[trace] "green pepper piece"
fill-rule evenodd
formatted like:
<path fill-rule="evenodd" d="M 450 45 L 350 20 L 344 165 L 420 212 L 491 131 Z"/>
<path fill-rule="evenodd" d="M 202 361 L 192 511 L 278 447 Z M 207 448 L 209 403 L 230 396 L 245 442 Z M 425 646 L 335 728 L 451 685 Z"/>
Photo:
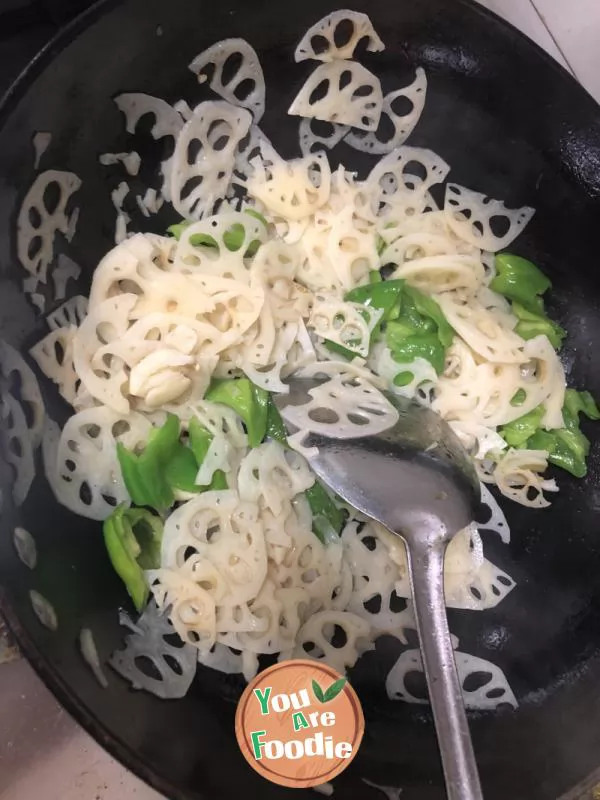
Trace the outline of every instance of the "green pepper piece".
<path fill-rule="evenodd" d="M 434 321 L 430 318 L 419 313 L 413 301 L 408 295 L 404 294 L 402 298 L 401 312 L 394 321 L 404 326 L 408 332 L 415 334 L 420 334 L 437 333 L 437 327 Z"/>
<path fill-rule="evenodd" d="M 556 323 L 550 320 L 543 312 L 537 313 L 528 310 L 523 306 L 513 300 L 512 309 L 519 320 L 515 328 L 516 333 L 526 340 L 533 338 L 539 335 L 546 335 L 554 348 L 558 350 L 562 346 L 562 341 L 566 335 L 566 331 Z"/>
<path fill-rule="evenodd" d="M 192 224 L 191 221 L 183 220 L 180 222 L 172 225 L 167 228 L 167 232 L 172 236 L 179 241 L 182 235 L 187 228 Z"/>
<path fill-rule="evenodd" d="M 490 283 L 490 288 L 508 298 L 517 302 L 526 309 L 535 314 L 543 314 L 543 301 L 541 296 L 552 286 L 551 282 L 535 264 L 524 258 L 508 253 L 500 253 L 495 256 L 496 275 Z"/>
<path fill-rule="evenodd" d="M 376 234 L 376 249 L 378 256 L 382 256 L 387 247 L 387 243 L 380 234 Z"/>
<path fill-rule="evenodd" d="M 211 482 L 207 488 L 208 491 L 220 491 L 229 489 L 228 485 L 226 475 L 223 471 L 219 469 L 214 472 Z"/>
<path fill-rule="evenodd" d="M 540 426 L 543 417 L 545 413 L 544 405 L 540 405 L 531 411 L 515 420 L 500 427 L 499 432 L 509 446 L 519 449 L 529 447 L 528 440 L 533 436 Z"/>
<path fill-rule="evenodd" d="M 192 417 L 189 423 L 188 430 L 190 445 L 198 467 L 203 463 L 213 439 L 213 435 L 205 428 L 204 428 L 196 417 Z"/>
<path fill-rule="evenodd" d="M 139 456 L 128 450 L 118 441 L 117 446 L 117 454 L 124 482 L 134 504 L 140 506 L 149 506 L 158 510 L 166 510 L 173 502 L 173 492 L 166 476 L 166 469 L 179 444 L 179 421 L 176 416 L 169 414 L 163 427 L 153 429 L 143 452 Z"/>
<path fill-rule="evenodd" d="M 235 378 L 237 379 L 215 381 L 210 387 L 206 395 L 206 399 L 213 402 L 223 404 L 233 409 L 243 421 L 246 427 L 250 447 L 257 447 L 263 440 L 266 432 L 269 403 L 269 392 L 256 386 L 248 378 Z"/>
<path fill-rule="evenodd" d="M 590 450 L 590 442 L 580 429 L 579 413 L 583 413 L 592 420 L 600 420 L 600 410 L 589 392 L 579 392 L 573 389 L 567 389 L 562 411 L 565 427 L 549 431 L 537 429 L 526 443 L 527 448 L 547 451 L 549 462 L 567 471 L 578 478 L 583 478 L 587 473 L 587 467 L 586 460 Z"/>
<path fill-rule="evenodd" d="M 328 350 L 337 355 L 341 356 L 351 362 L 358 354 L 343 346 L 339 344 L 328 339 L 324 339 L 323 343 L 327 348 Z"/>
<path fill-rule="evenodd" d="M 143 571 L 160 567 L 160 552 L 163 530 L 163 522 L 145 509 L 128 509 L 124 506 L 118 506 L 103 524 L 103 535 L 108 554 L 113 567 L 123 582 L 138 612 L 142 611 L 148 600 L 149 588 Z"/>
<path fill-rule="evenodd" d="M 408 371 L 402 371 L 396 375 L 392 381 L 395 386 L 401 387 L 405 386 L 409 384 L 413 381 L 415 377 L 413 372 Z"/>
<path fill-rule="evenodd" d="M 201 487 L 195 483 L 196 476 L 198 472 L 199 466 L 196 460 L 194 452 L 180 442 L 166 469 L 166 478 L 172 489 L 176 489 L 187 492 L 192 492 L 196 493 L 201 491 Z"/>
<path fill-rule="evenodd" d="M 196 475 L 205 458 L 214 437 L 207 429 L 203 427 L 197 418 L 193 417 L 190 421 L 188 429 L 191 450 L 195 458 L 196 464 Z M 225 473 L 221 470 L 216 470 L 213 475 L 211 482 L 208 486 L 195 485 L 198 491 L 224 490 L 228 488 L 227 479 Z"/>
<path fill-rule="evenodd" d="M 563 410 L 563 416 L 565 423 L 565 427 L 569 428 L 576 424 L 579 425 L 579 414 L 583 413 L 591 420 L 600 420 L 600 410 L 594 399 L 589 391 L 580 392 L 574 389 L 566 389 Z"/>
<path fill-rule="evenodd" d="M 436 334 L 413 334 L 407 336 L 400 341 L 395 342 L 392 347 L 390 343 L 393 338 L 387 340 L 390 347 L 391 354 L 394 360 L 402 364 L 409 364 L 419 357 L 430 362 L 438 375 L 444 370 L 445 362 L 445 349 Z"/>
<path fill-rule="evenodd" d="M 525 391 L 522 389 L 518 389 L 511 399 L 510 404 L 516 407 L 522 405 L 525 401 L 527 396 Z"/>
<path fill-rule="evenodd" d="M 270 396 L 267 417 L 267 424 L 266 435 L 270 438 L 284 445 L 287 445 L 287 430 L 279 412 L 272 398 Z"/>
<path fill-rule="evenodd" d="M 380 272 L 377 270 L 370 270 L 369 273 L 369 283 L 373 284 L 374 283 L 379 283 L 383 282 L 383 279 Z"/>
<path fill-rule="evenodd" d="M 340 534 L 345 521 L 345 515 L 343 511 L 337 507 L 329 494 L 317 479 L 313 486 L 306 490 L 305 495 L 308 501 L 313 517 L 313 531 L 323 544 L 325 541 L 325 528 L 332 528 L 338 534 Z"/>
<path fill-rule="evenodd" d="M 590 443 L 581 431 L 571 431 L 565 428 L 551 431 L 538 430 L 529 440 L 527 444 L 528 449 L 548 450 L 548 461 L 572 474 L 578 478 L 583 478 L 587 473 L 586 457 L 589 453 Z"/>
<path fill-rule="evenodd" d="M 454 338 L 454 330 L 446 319 L 438 303 L 430 297 L 411 286 L 405 284 L 404 291 L 404 295 L 412 301 L 417 312 L 421 315 L 433 321 L 437 327 L 439 339 L 442 345 L 446 348 L 450 346 Z"/>
<path fill-rule="evenodd" d="M 398 309 L 401 303 L 401 295 L 405 285 L 404 280 L 390 280 L 374 283 L 370 283 L 356 288 L 347 293 L 344 298 L 346 302 L 352 302 L 384 311 L 381 321 L 387 321 L 394 310 Z"/>

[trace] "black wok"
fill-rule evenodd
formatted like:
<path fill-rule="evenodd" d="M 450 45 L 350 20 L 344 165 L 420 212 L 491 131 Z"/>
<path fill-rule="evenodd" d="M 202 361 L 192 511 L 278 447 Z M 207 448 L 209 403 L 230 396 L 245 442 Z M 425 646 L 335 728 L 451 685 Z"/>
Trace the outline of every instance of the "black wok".
<path fill-rule="evenodd" d="M 600 289 L 598 274 L 600 215 L 600 109 L 564 70 L 518 32 L 466 0 L 373 0 L 351 4 L 368 13 L 389 47 L 378 59 L 377 74 L 390 81 L 419 64 L 427 69 L 430 90 L 425 112 L 409 143 L 436 149 L 452 166 L 452 180 L 504 199 L 509 206 L 532 205 L 538 212 L 518 243 L 518 251 L 538 263 L 555 282 L 549 312 L 570 332 L 563 356 L 571 384 L 600 396 Z M 109 98 L 122 91 L 145 91 L 174 101 L 183 96 L 193 100 L 197 85 L 185 66 L 201 50 L 222 37 L 245 36 L 259 52 L 267 78 L 268 100 L 264 128 L 284 155 L 295 154 L 297 120 L 285 117 L 286 108 L 311 66 L 292 64 L 293 48 L 306 27 L 339 5 L 329 0 L 307 0 L 292 4 L 237 0 L 131 0 L 100 3 L 71 25 L 36 59 L 9 93 L 0 110 L 0 335 L 23 352 L 43 334 L 39 318 L 21 289 L 24 274 L 16 258 L 15 224 L 19 206 L 34 176 L 31 140 L 37 130 L 54 135 L 44 166 L 72 170 L 82 178 L 80 222 L 75 240 L 60 247 L 85 269 L 70 293 L 86 293 L 94 266 L 113 241 L 115 214 L 98 154 L 124 145 L 121 117 Z M 92 628 L 102 661 L 122 642 L 116 609 L 128 606 L 126 594 L 105 558 L 99 525 L 74 516 L 56 503 L 40 471 L 23 507 L 11 506 L 9 469 L 0 469 L 4 499 L 0 533 L 0 581 L 3 608 L 27 657 L 70 712 L 116 757 L 171 798 L 282 797 L 291 793 L 256 776 L 237 750 L 233 722 L 242 682 L 202 668 L 186 699 L 166 702 L 132 690 L 111 672 L 109 689 L 102 690 L 79 654 L 77 639 L 81 627 Z M 593 444 L 588 478 L 582 482 L 560 474 L 561 491 L 548 510 L 534 511 L 503 503 L 514 535 L 508 548 L 486 538 L 489 557 L 517 580 L 518 587 L 495 609 L 482 613 L 451 611 L 451 627 L 461 640 L 461 649 L 491 660 L 504 670 L 520 703 L 519 711 L 471 714 L 471 726 L 487 799 L 548 800 L 560 797 L 600 765 L 600 455 L 598 427 L 587 426 Z M 383 681 L 397 654 L 394 644 L 383 640 L 351 675 L 366 714 L 366 732 L 359 756 L 335 783 L 335 798 L 379 798 L 360 778 L 404 789 L 403 800 L 444 797 L 432 720 L 426 708 L 388 702 Z M 31 573 L 16 557 L 11 534 L 17 524 L 32 532 L 38 545 L 38 568 Z M 51 601 L 60 621 L 56 633 L 41 626 L 31 610 L 29 591 L 34 588 Z M 49 414 L 63 422 L 67 412 L 50 386 L 43 386 Z M 362 163 L 351 150 L 340 153 L 348 166 L 360 168 Z M 167 213 L 153 221 L 158 231 L 171 221 Z"/>

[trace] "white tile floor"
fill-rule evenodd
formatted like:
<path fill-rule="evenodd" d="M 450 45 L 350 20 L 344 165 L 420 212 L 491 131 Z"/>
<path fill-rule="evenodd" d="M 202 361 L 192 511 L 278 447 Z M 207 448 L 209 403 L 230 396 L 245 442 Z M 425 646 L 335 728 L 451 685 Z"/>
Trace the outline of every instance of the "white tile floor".
<path fill-rule="evenodd" d="M 28 668 L 24 666 L 21 677 L 25 684 L 19 694 L 25 704 L 29 694 L 37 695 L 36 702 L 49 705 L 48 713 L 56 716 L 58 725 L 65 724 L 67 757 L 78 765 L 70 775 L 56 776 L 56 761 L 52 757 L 38 761 L 34 773 L 15 775 L 10 786 L 0 786 L 0 799 L 5 800 L 23 800 L 36 795 L 36 786 L 54 786 L 52 796 L 48 795 L 43 800 L 87 800 L 92 797 L 144 800 L 161 800 L 158 795 L 121 767 L 81 730 L 64 718 L 54 702 L 44 690 Z M 482 4 L 502 16 L 535 41 L 564 66 L 572 71 L 593 96 L 600 101 L 600 0 L 479 0 Z"/>
<path fill-rule="evenodd" d="M 479 0 L 480 3 L 506 19 L 535 41 L 564 66 L 570 69 L 587 90 L 600 102 L 600 0 Z"/>

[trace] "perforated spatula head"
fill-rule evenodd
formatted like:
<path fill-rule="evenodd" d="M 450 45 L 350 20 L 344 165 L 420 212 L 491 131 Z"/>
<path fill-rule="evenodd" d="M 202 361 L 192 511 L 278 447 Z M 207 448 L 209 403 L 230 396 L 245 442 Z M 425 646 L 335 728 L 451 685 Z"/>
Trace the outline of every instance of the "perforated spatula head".
<path fill-rule="evenodd" d="M 311 467 L 324 483 L 352 506 L 406 537 L 413 531 L 442 526 L 450 537 L 472 521 L 480 500 L 480 486 L 473 464 L 450 426 L 431 410 L 388 393 L 383 393 L 393 411 L 387 413 L 356 396 L 356 403 L 342 420 L 335 420 L 337 397 L 328 397 L 325 382 L 309 378 L 294 378 L 289 381 L 289 394 L 275 395 L 275 401 L 290 433 L 301 435 L 298 423 L 303 415 L 309 425 L 319 430 L 308 430 L 303 440 Z M 382 430 L 376 433 L 361 433 L 371 427 L 374 419 Z M 338 438 L 340 428 L 344 428 L 344 438 Z M 352 396 L 352 386 L 347 386 L 346 391 Z M 307 415 L 297 412 L 309 408 Z M 329 426 L 332 436 L 326 433 Z"/>

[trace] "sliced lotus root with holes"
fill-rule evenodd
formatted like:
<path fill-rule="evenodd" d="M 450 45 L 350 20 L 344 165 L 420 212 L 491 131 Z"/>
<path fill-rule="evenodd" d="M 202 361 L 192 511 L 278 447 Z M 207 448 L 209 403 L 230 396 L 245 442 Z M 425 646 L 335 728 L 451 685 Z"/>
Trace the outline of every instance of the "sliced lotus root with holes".
<path fill-rule="evenodd" d="M 267 240 L 267 231 L 263 223 L 258 219 L 245 213 L 232 211 L 209 217 L 186 228 L 181 237 L 174 255 L 174 270 L 189 275 L 195 275 L 198 283 L 210 294 L 211 283 L 205 279 L 209 277 L 223 278 L 248 285 L 250 281 L 249 271 L 246 264 L 248 249 Z M 200 238 L 210 244 L 200 246 L 194 243 Z M 228 284 L 223 284 L 223 290 L 227 289 Z M 229 288 L 233 288 L 233 284 L 229 284 Z"/>
<path fill-rule="evenodd" d="M 209 651 L 205 652 L 204 651 L 198 652 L 198 662 L 203 666 L 208 667 L 222 674 L 241 674 L 243 671 L 243 657 L 241 652 L 222 644 L 217 641 Z"/>
<path fill-rule="evenodd" d="M 288 114 L 298 116 L 317 119 L 369 131 L 377 130 L 382 112 L 383 98 L 380 81 L 358 62 L 346 61 L 335 61 L 318 66 L 309 77 L 289 108 Z"/>
<path fill-rule="evenodd" d="M 342 535 L 345 559 L 349 565 L 352 577 L 352 592 L 347 605 L 347 609 L 365 619 L 379 635 L 386 633 L 405 641 L 405 630 L 415 627 L 412 609 L 395 591 L 396 582 L 406 567 L 398 564 L 390 558 L 390 552 L 384 541 L 380 538 L 374 525 L 367 523 L 359 531 L 357 521 L 352 521 L 346 527 Z"/>
<path fill-rule="evenodd" d="M 106 360 L 101 352 L 101 363 L 94 366 L 94 360 L 102 349 L 118 342 L 125 335 L 130 323 L 130 315 L 137 301 L 137 294 L 122 294 L 104 301 L 92 309 L 73 338 L 73 360 L 76 372 L 86 390 L 96 399 L 120 414 L 127 414 L 131 408 L 125 393 L 128 376 L 122 359 L 111 357 L 108 351 Z"/>
<path fill-rule="evenodd" d="M 238 476 L 240 498 L 270 510 L 274 514 L 280 514 L 287 503 L 297 495 L 304 492 L 314 484 L 314 476 L 305 461 L 299 454 L 286 451 L 279 442 L 271 441 L 252 449 L 241 463 Z"/>
<path fill-rule="evenodd" d="M 345 558 L 350 567 L 353 578 L 353 595 L 358 603 L 364 603 L 370 600 L 377 593 L 391 591 L 399 577 L 398 566 L 390 559 L 388 549 L 378 536 L 375 527 L 370 523 L 359 523 L 351 520 L 345 527 L 341 537 L 344 550 Z"/>
<path fill-rule="evenodd" d="M 475 526 L 468 526 L 454 537 L 448 547 L 444 569 L 445 602 L 447 607 L 477 611 L 483 611 L 496 606 L 514 589 L 515 583 L 511 577 L 484 557 L 481 539 Z M 400 568 L 403 577 L 395 583 L 395 593 L 402 598 L 411 598 L 411 589 L 405 552 L 394 549 L 394 561 Z"/>
<path fill-rule="evenodd" d="M 267 565 L 265 543 L 258 517 L 258 510 L 255 504 L 241 501 L 235 492 L 205 492 L 174 511 L 166 522 L 162 550 L 162 564 L 168 568 L 177 569 L 190 557 L 196 555 L 211 562 L 223 577 L 239 604 L 246 602 L 257 596 L 266 575 Z"/>
<path fill-rule="evenodd" d="M 73 404 L 75 400 L 80 383 L 73 362 L 73 340 L 76 330 L 73 326 L 55 329 L 30 349 L 30 354 L 37 364 L 44 375 L 56 384 L 61 395 L 68 403 Z"/>
<path fill-rule="evenodd" d="M 393 279 L 405 279 L 408 284 L 427 294 L 437 294 L 457 290 L 461 290 L 470 295 L 475 293 L 482 287 L 485 274 L 484 267 L 479 258 L 467 255 L 454 254 L 456 255 L 441 255 L 408 260 L 393 273 Z M 388 263 L 387 255 L 389 248 L 383 254 L 383 263 Z"/>
<path fill-rule="evenodd" d="M 226 196 L 230 198 L 236 195 L 236 187 L 245 187 L 254 170 L 253 164 L 256 158 L 260 158 L 263 152 L 275 152 L 270 142 L 267 138 L 262 130 L 256 125 L 252 125 L 247 133 L 238 143 L 234 161 L 231 185 Z"/>
<path fill-rule="evenodd" d="M 450 182 L 446 188 L 444 211 L 448 224 L 457 236 L 472 245 L 491 252 L 497 252 L 507 247 L 524 229 L 535 213 L 534 208 L 526 207 L 512 210 L 507 208 L 503 202 Z"/>
<path fill-rule="evenodd" d="M 24 411 L 25 424 L 31 440 L 31 445 L 35 448 L 41 441 L 45 415 L 45 408 L 36 376 L 18 351 L 4 340 L 0 340 L 0 374 L 5 381 L 7 390 L 20 402 Z"/>
<path fill-rule="evenodd" d="M 184 577 L 181 573 L 163 568 L 146 572 L 154 598 L 160 610 L 167 613 L 175 630 L 184 642 L 193 644 L 200 650 L 207 651 L 214 645 L 216 634 L 216 617 L 214 600 L 210 593 L 194 581 Z"/>
<path fill-rule="evenodd" d="M 289 393 L 289 385 L 283 381 L 283 373 L 289 370 L 289 356 L 297 342 L 300 324 L 278 320 L 280 336 L 275 341 L 275 346 L 272 352 L 267 365 L 263 366 L 249 362 L 246 347 L 240 353 L 237 359 L 239 366 L 246 376 L 257 386 L 271 392 Z"/>
<path fill-rule="evenodd" d="M 14 472 L 12 487 L 13 500 L 17 506 L 22 504 L 25 500 L 35 476 L 34 447 L 31 434 L 24 411 L 20 403 L 11 393 L 0 388 L 0 440 L 1 450 L 7 463 L 11 466 Z"/>
<path fill-rule="evenodd" d="M 57 499 L 69 509 L 82 516 L 97 520 L 105 520 L 120 503 L 130 504 L 130 499 L 123 481 L 117 455 L 117 441 L 131 450 L 139 450 L 144 447 L 153 428 L 152 424 L 144 415 L 133 413 L 122 415 L 106 407 L 95 407 L 77 413 L 68 419 L 57 443 L 52 438 L 44 443 L 44 457 L 46 474 Z"/>
<path fill-rule="evenodd" d="M 385 46 L 375 31 L 369 18 L 366 14 L 346 9 L 331 12 L 308 29 L 295 50 L 295 62 L 311 59 L 327 62 L 337 59 L 351 59 L 359 42 L 363 39 L 367 38 L 367 51 L 372 52 L 380 52 L 384 50 Z"/>
<path fill-rule="evenodd" d="M 465 292 L 448 292 L 437 297 L 438 303 L 450 325 L 474 351 L 489 361 L 496 363 L 522 363 L 526 360 L 523 353 L 525 341 L 508 326 L 514 324 L 514 319 L 492 314 L 485 308 L 479 299 Z"/>
<path fill-rule="evenodd" d="M 319 153 L 305 158 L 286 161 L 277 156 L 268 159 L 262 158 L 252 162 L 254 171 L 247 183 L 247 190 L 250 195 L 260 201 L 274 215 L 297 221 L 308 217 L 325 204 L 330 197 L 331 173 L 326 154 Z"/>
<path fill-rule="evenodd" d="M 170 642 L 176 633 L 166 613 L 160 613 L 155 603 L 151 601 L 135 624 L 123 611 L 120 617 L 121 625 L 130 629 L 131 633 L 126 636 L 124 649 L 115 651 L 109 662 L 110 666 L 132 685 L 133 689 L 143 689 L 164 699 L 177 699 L 185 696 L 195 675 L 198 652 L 196 648 L 183 642 L 179 645 Z"/>
<path fill-rule="evenodd" d="M 503 543 L 508 544 L 510 541 L 510 529 L 505 515 L 491 491 L 484 483 L 480 483 L 481 497 L 481 509 L 476 518 L 476 523 L 479 529 L 494 531 L 499 535 Z"/>
<path fill-rule="evenodd" d="M 388 121 L 394 132 L 387 140 L 382 140 L 382 136 L 379 130 L 365 133 L 353 130 L 344 136 L 344 141 L 357 150 L 374 154 L 383 155 L 404 144 L 418 123 L 425 105 L 427 86 L 427 79 L 424 71 L 420 66 L 416 71 L 416 76 L 413 82 L 407 86 L 390 93 L 383 98 L 382 112 L 379 128 Z M 404 113 L 395 110 L 402 100 L 411 107 Z"/>
<path fill-rule="evenodd" d="M 371 630 L 367 621 L 355 614 L 343 611 L 325 610 L 313 614 L 297 633 L 293 658 L 313 658 L 323 661 L 342 674 L 355 664 L 361 654 L 374 647 L 371 643 Z M 339 635 L 341 641 L 335 641 Z"/>
<path fill-rule="evenodd" d="M 233 172 L 234 158 L 240 143 L 248 133 L 252 122 L 252 115 L 245 109 L 235 107 L 224 101 L 208 101 L 197 106 L 192 117 L 184 126 L 176 142 L 171 180 L 172 201 L 175 208 L 185 219 L 200 219 L 213 211 L 216 202 L 226 196 Z"/>
<path fill-rule="evenodd" d="M 492 710 L 504 704 L 517 708 L 518 704 L 504 674 L 500 668 L 490 662 L 455 650 L 454 657 L 466 707 L 480 710 L 487 709 Z M 421 676 L 423 689 L 425 690 L 425 679 L 419 650 L 406 650 L 401 656 L 388 674 L 386 681 L 386 690 L 390 699 L 421 704 L 428 704 L 425 694 L 417 695 L 407 687 L 407 676 L 418 672 Z"/>
<path fill-rule="evenodd" d="M 345 207 L 331 219 L 331 228 L 328 236 L 327 255 L 341 286 L 347 291 L 358 285 L 369 282 L 369 275 L 372 270 L 378 270 L 381 263 L 372 229 L 361 231 L 356 222 L 355 209 L 353 205 Z"/>
<path fill-rule="evenodd" d="M 183 275 L 173 269 L 167 272 L 163 259 L 165 255 L 162 238 L 144 234 L 136 234 L 115 247 L 101 261 L 94 273 L 89 306 L 93 309 L 101 302 L 117 295 L 131 293 L 137 294 L 137 302 L 129 318 L 138 320 L 152 313 L 175 312 L 189 316 L 194 320 L 197 315 L 213 310 L 214 304 L 207 294 L 205 284 L 198 275 Z"/>
<path fill-rule="evenodd" d="M 334 606 L 333 595 L 340 590 L 343 578 L 341 567 L 341 558 L 337 558 L 329 552 L 329 546 L 325 547 L 315 536 L 311 528 L 311 523 L 288 517 L 286 521 L 288 530 L 294 542 L 277 563 L 272 561 L 269 566 L 269 573 L 277 585 L 283 589 L 302 589 L 310 601 L 310 611 Z"/>
<path fill-rule="evenodd" d="M 64 300 L 67 294 L 67 284 L 70 279 L 77 281 L 81 274 L 81 267 L 65 254 L 61 253 L 58 257 L 58 261 L 57 265 L 52 272 L 52 279 L 54 286 L 54 300 Z M 71 241 L 71 237 L 67 234 L 68 241 Z M 75 211 L 72 216 L 75 216 Z"/>
<path fill-rule="evenodd" d="M 115 98 L 116 105 L 124 115 L 126 120 L 126 129 L 129 134 L 134 134 L 141 118 L 148 114 L 152 114 L 155 121 L 150 133 L 156 141 L 168 137 L 176 141 L 184 125 L 184 121 L 180 114 L 171 106 L 160 98 L 142 93 L 123 93 Z M 161 163 L 162 185 L 162 194 L 167 201 L 171 200 L 171 177 L 174 155 L 171 155 Z"/>
<path fill-rule="evenodd" d="M 393 220 L 402 209 L 403 215 L 421 214 L 429 201 L 429 191 L 431 187 L 444 181 L 450 169 L 447 163 L 432 151 L 422 148 L 403 146 L 396 149 L 380 160 L 372 170 L 367 180 L 368 188 L 377 195 L 377 206 L 384 216 L 389 215 Z M 420 175 L 414 175 L 414 168 L 419 169 Z"/>
<path fill-rule="evenodd" d="M 216 43 L 197 56 L 189 65 L 189 69 L 197 76 L 200 83 L 206 82 L 211 67 L 213 72 L 209 79 L 210 88 L 224 99 L 233 105 L 245 107 L 253 113 L 255 123 L 260 121 L 265 109 L 265 80 L 258 56 L 250 44 L 242 38 L 231 38 Z"/>
<path fill-rule="evenodd" d="M 299 445 L 306 435 L 311 432 L 332 438 L 347 439 L 376 435 L 394 426 L 398 419 L 398 412 L 384 396 L 381 392 L 368 383 L 355 379 L 345 379 L 339 375 L 309 390 L 310 399 L 306 404 L 299 406 L 287 406 L 281 411 L 285 421 L 299 429 L 302 439 L 293 441 L 295 445 Z"/>
<path fill-rule="evenodd" d="M 304 117 L 301 120 L 299 128 L 299 142 L 301 151 L 303 156 L 313 155 L 316 151 L 323 150 L 330 150 L 344 138 L 350 129 L 349 126 Z M 315 128 L 323 129 L 324 127 L 328 130 L 318 133 Z"/>
<path fill-rule="evenodd" d="M 77 295 L 72 297 L 46 316 L 46 320 L 51 331 L 60 328 L 78 327 L 86 317 L 88 309 L 88 298 L 81 295 Z"/>
<path fill-rule="evenodd" d="M 71 197 L 81 186 L 81 179 L 73 173 L 55 170 L 48 170 L 38 175 L 28 191 L 20 209 L 17 221 L 17 254 L 22 265 L 39 282 L 46 283 L 48 268 L 56 256 L 54 248 L 56 233 L 62 233 L 65 237 L 71 232 L 71 220 L 76 211 L 71 211 L 71 217 L 67 216 L 66 208 Z"/>
<path fill-rule="evenodd" d="M 505 496 L 522 505 L 534 508 L 545 508 L 551 504 L 544 496 L 544 492 L 558 492 L 558 487 L 554 479 L 547 479 L 543 477 L 548 465 L 548 455 L 546 451 L 522 450 L 516 450 L 510 449 L 498 462 L 493 473 L 493 477 L 501 493 Z"/>
<path fill-rule="evenodd" d="M 359 304 L 341 301 L 321 295 L 316 295 L 308 324 L 322 338 L 335 343 L 365 358 L 368 356 L 372 332 L 381 318 L 383 312 L 379 309 L 368 308 Z"/>

